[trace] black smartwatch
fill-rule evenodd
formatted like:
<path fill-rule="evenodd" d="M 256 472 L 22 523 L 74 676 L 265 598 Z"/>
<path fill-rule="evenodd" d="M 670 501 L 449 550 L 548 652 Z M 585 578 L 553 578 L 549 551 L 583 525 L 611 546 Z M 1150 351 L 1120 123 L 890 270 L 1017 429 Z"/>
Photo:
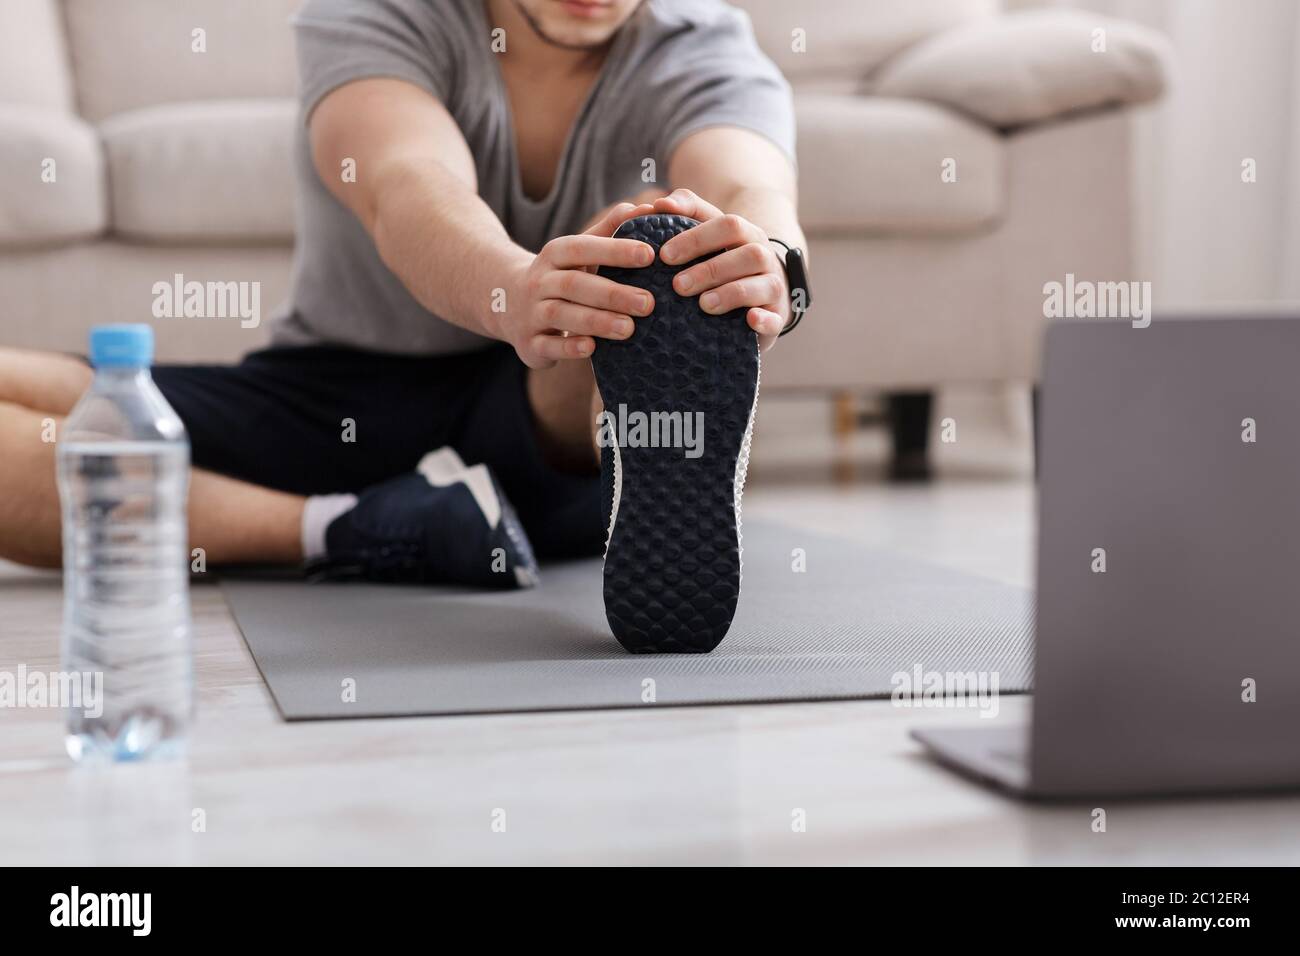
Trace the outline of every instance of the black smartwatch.
<path fill-rule="evenodd" d="M 769 239 L 784 248 L 786 252 L 783 262 L 790 294 L 791 312 L 791 320 L 777 336 L 783 336 L 793 330 L 800 322 L 810 306 L 812 301 L 807 269 L 802 250 L 791 246 L 780 239 Z"/>

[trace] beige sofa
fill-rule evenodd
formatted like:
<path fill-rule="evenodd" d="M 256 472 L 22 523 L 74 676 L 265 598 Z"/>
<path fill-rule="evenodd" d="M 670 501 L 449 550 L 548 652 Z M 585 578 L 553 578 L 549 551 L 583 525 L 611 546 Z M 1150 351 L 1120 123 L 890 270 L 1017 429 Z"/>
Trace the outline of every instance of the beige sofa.
<path fill-rule="evenodd" d="M 949 383 L 1031 381 L 1035 374 L 1044 283 L 1068 274 L 1099 279 L 1132 278 L 1127 105 L 1151 99 L 1162 91 L 1164 53 L 1160 39 L 1129 26 L 1070 13 L 1003 14 L 995 0 L 740 0 L 753 18 L 760 42 L 791 78 L 798 100 L 801 212 L 810 240 L 816 306 L 802 329 L 764 367 L 764 387 L 927 389 Z M 237 319 L 154 318 L 154 285 L 160 281 L 259 282 L 266 319 L 287 290 L 293 225 L 289 154 L 294 121 L 294 65 L 288 17 L 299 0 L 4 0 L 0 19 L 0 343 L 79 350 L 90 324 L 107 321 L 153 321 L 164 359 L 229 359 L 265 342 L 267 328 Z M 1089 49 L 1098 28 L 1109 38 L 1104 52 Z"/>

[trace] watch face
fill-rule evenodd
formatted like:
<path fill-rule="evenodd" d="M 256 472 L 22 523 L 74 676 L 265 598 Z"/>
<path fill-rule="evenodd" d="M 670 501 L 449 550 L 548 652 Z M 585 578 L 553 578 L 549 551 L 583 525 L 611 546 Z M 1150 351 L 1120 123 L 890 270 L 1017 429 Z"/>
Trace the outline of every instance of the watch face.
<path fill-rule="evenodd" d="M 785 265 L 792 298 L 798 293 L 802 293 L 801 311 L 806 311 L 812 302 L 811 290 L 805 262 L 801 250 L 794 248 L 790 248 L 787 253 Z"/>

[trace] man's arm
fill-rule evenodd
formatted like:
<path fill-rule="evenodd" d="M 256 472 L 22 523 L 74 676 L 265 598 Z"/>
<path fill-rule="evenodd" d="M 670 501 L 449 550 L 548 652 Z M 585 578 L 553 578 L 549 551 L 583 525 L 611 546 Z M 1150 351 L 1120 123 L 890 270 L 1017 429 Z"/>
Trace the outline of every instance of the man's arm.
<path fill-rule="evenodd" d="M 684 262 L 714 251 L 728 250 L 712 259 L 678 275 L 674 285 L 680 294 L 701 295 L 701 308 L 716 315 L 747 305 L 749 323 L 766 349 L 791 317 L 789 293 L 784 270 L 769 235 L 806 250 L 806 241 L 797 219 L 795 172 L 789 160 L 773 143 L 756 133 L 731 126 L 703 129 L 683 139 L 670 158 L 669 175 L 677 190 L 654 204 L 657 211 L 689 215 L 703 223 L 666 244 L 660 252 L 666 262 Z"/>
<path fill-rule="evenodd" d="M 631 315 L 649 315 L 654 303 L 642 290 L 622 286 L 587 271 L 597 265 L 633 267 L 648 264 L 654 256 L 643 242 L 609 238 L 622 220 L 649 211 L 649 207 L 619 206 L 584 234 L 554 239 L 536 256 L 514 243 L 490 208 L 478 196 L 473 157 L 454 120 L 434 97 L 411 83 L 377 77 L 345 84 L 323 98 L 308 120 L 315 171 L 333 195 L 356 215 L 372 238 L 383 261 L 421 305 L 439 317 L 480 334 L 511 343 L 527 365 L 541 367 L 560 359 L 588 357 L 594 348 L 593 336 L 624 339 L 632 332 Z M 355 161 L 355 182 L 345 182 L 341 174 L 345 158 Z M 505 311 L 494 311 L 499 289 L 505 291 Z"/>

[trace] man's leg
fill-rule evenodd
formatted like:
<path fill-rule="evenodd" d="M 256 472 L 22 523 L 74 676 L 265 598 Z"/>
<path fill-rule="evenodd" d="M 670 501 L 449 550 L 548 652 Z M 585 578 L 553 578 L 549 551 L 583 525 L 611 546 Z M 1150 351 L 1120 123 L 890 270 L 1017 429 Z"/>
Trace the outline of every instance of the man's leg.
<path fill-rule="evenodd" d="M 61 552 L 60 515 L 55 476 L 55 445 L 42 440 L 47 418 L 55 421 L 56 435 L 68 413 L 90 381 L 92 372 L 78 360 L 64 355 L 0 348 L 0 460 L 7 464 L 0 472 L 0 557 L 37 566 L 58 567 Z M 193 472 L 189 498 L 189 534 L 191 547 L 203 547 L 210 563 L 255 562 L 293 563 L 301 560 L 301 497 L 259 487 L 198 469 Z"/>
<path fill-rule="evenodd" d="M 602 407 L 590 361 L 561 361 L 550 368 L 529 370 L 527 377 L 527 391 L 540 448 L 548 463 L 559 470 L 579 474 L 588 474 L 599 468 L 599 448 L 596 443 L 597 417 Z"/>
<path fill-rule="evenodd" d="M 599 553 L 604 541 L 599 463 L 595 440 L 598 406 L 594 376 L 588 362 L 565 362 L 545 370 L 525 370 L 513 352 L 497 349 L 484 353 L 485 367 L 474 377 L 474 397 L 457 426 L 452 444 L 466 463 L 482 463 L 491 468 L 525 528 L 538 559 L 570 559 Z"/>

